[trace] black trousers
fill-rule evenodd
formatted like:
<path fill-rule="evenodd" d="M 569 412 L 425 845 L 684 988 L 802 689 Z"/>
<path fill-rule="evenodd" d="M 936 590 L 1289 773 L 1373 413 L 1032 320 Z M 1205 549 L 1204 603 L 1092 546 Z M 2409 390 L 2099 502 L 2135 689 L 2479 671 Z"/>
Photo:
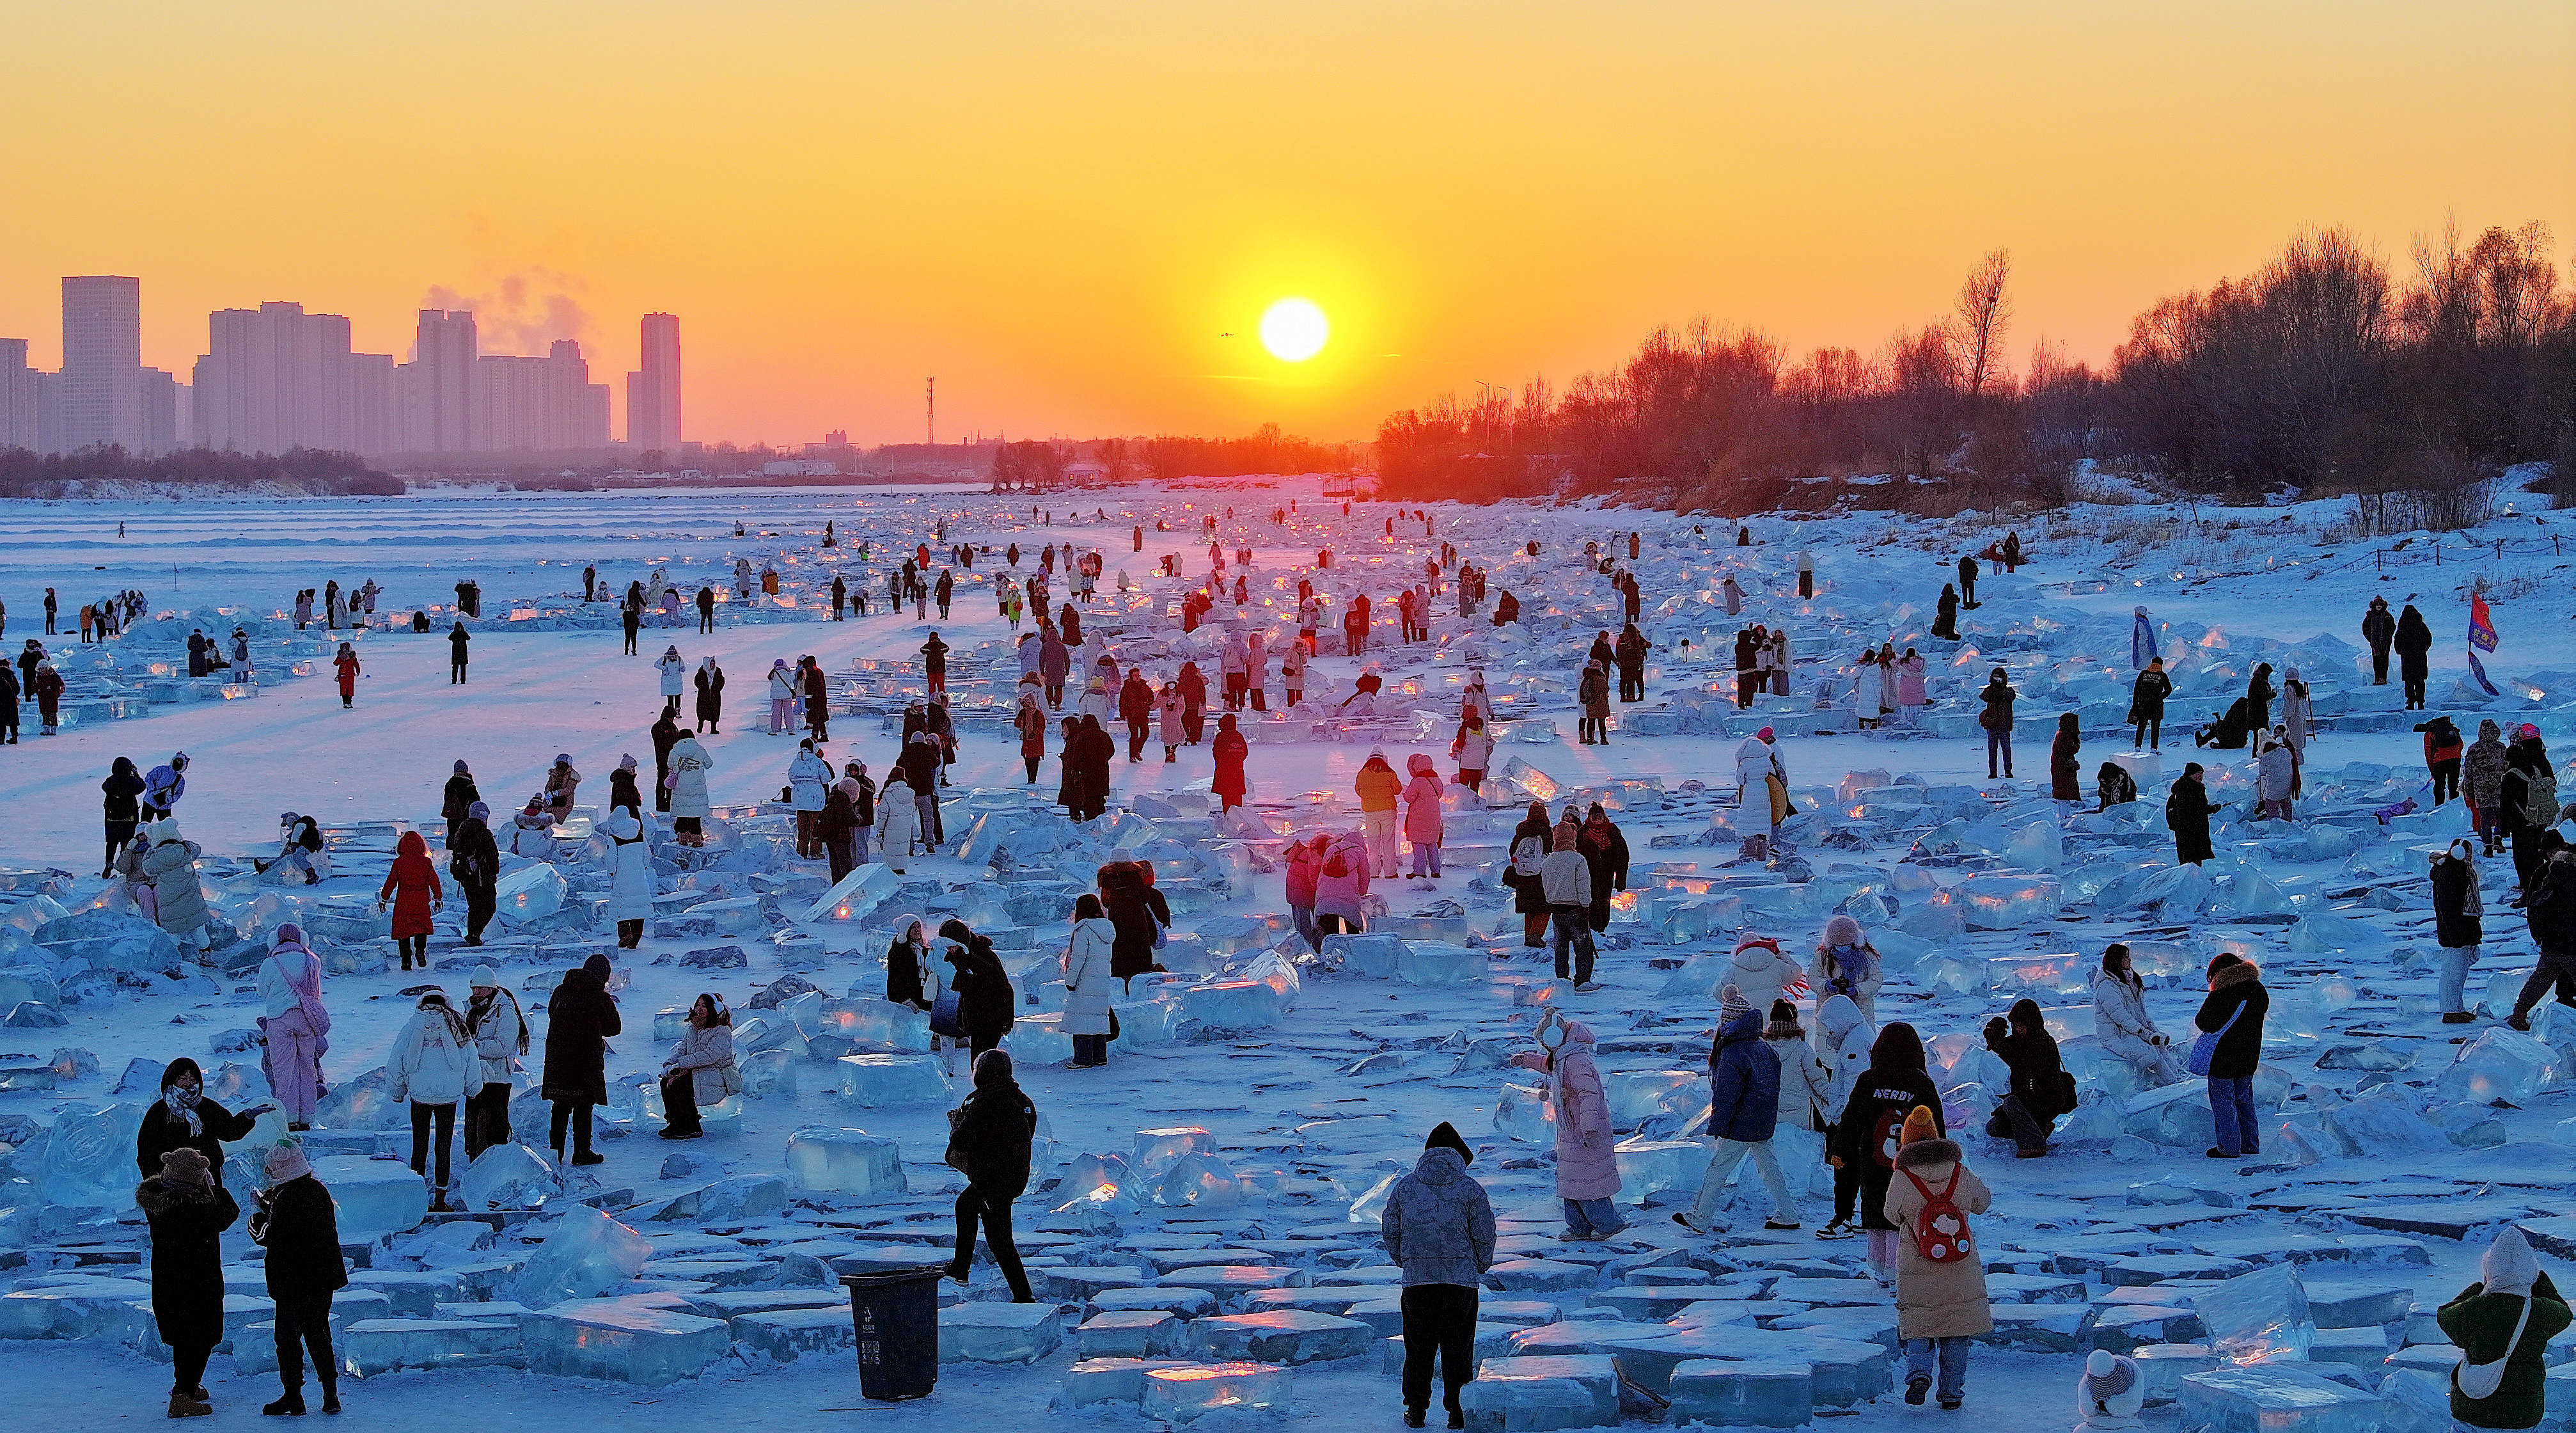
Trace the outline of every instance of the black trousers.
<path fill-rule="evenodd" d="M 213 1344 L 172 1346 L 173 1366 L 172 1393 L 191 1393 L 203 1384 L 203 1376 L 213 1351 Z"/>
<path fill-rule="evenodd" d="M 592 1148 L 593 1107 L 586 1098 L 551 1101 L 550 1146 L 558 1152 L 564 1151 L 568 1125 L 573 1142 L 571 1151 L 576 1154 L 589 1154 Z"/>
<path fill-rule="evenodd" d="M 2429 770 L 2436 806 L 2460 797 L 2460 778 L 2461 758 L 2453 757 L 2432 764 Z"/>
<path fill-rule="evenodd" d="M 683 1133 L 695 1132 L 701 1129 L 700 1114 L 694 1091 L 693 1071 L 676 1071 L 662 1076 L 660 1086 L 665 1112 L 666 1125 L 673 1131 Z"/>
<path fill-rule="evenodd" d="M 458 1112 L 456 1103 L 432 1104 L 413 1102 L 409 1105 L 412 1134 L 412 1155 L 410 1165 L 415 1174 L 427 1173 L 430 1166 L 434 1123 L 435 1127 L 434 1190 L 444 1191 L 450 1183 L 452 1145 Z"/>
<path fill-rule="evenodd" d="M 987 1249 L 1002 1272 L 1016 1302 L 1034 1302 L 1033 1291 L 1013 1238 L 1010 1220 L 1010 1199 L 980 1189 L 971 1183 L 956 1198 L 957 1239 L 951 1269 L 964 1274 L 971 1266 L 979 1222 Z"/>
<path fill-rule="evenodd" d="M 1034 784 L 1037 779 L 1038 770 L 1042 757 L 1029 756 L 1023 758 L 1024 767 L 1026 773 L 1025 784 Z"/>
<path fill-rule="evenodd" d="M 463 661 L 452 661 L 451 666 L 451 684 L 463 684 L 467 678 L 467 663 Z"/>
<path fill-rule="evenodd" d="M 513 1088 L 508 1082 L 489 1082 L 466 1098 L 464 1113 L 464 1142 L 466 1157 L 469 1164 L 485 1150 L 511 1140 L 508 1105 Z"/>
<path fill-rule="evenodd" d="M 1630 702 L 1642 701 L 1644 697 L 1644 679 L 1642 671 L 1632 673 L 1623 669 L 1620 678 L 1620 700 Z"/>
<path fill-rule="evenodd" d="M 2514 1014 L 2526 1014 L 2554 989 L 2557 1002 L 2576 1006 L 2576 955 L 2542 951 L 2533 971 L 2516 997 Z"/>
<path fill-rule="evenodd" d="M 2136 730 L 2133 739 L 2133 747 L 2160 748 L 2161 732 L 2161 719 L 2157 718 L 2141 719 L 2135 723 Z M 2153 746 L 2149 746 L 2152 739 Z"/>
<path fill-rule="evenodd" d="M 2390 649 L 2384 646 L 2373 646 L 2372 657 L 2375 685 L 2383 685 L 2387 684 Z"/>
<path fill-rule="evenodd" d="M 329 1323 L 333 1292 L 327 1289 L 311 1294 L 282 1295 L 275 1298 L 275 1350 L 282 1387 L 289 1393 L 300 1389 L 304 1381 L 304 1353 L 310 1352 L 317 1380 L 326 1392 L 336 1387 L 337 1371 L 332 1352 Z"/>
<path fill-rule="evenodd" d="M 1142 720 L 1129 721 L 1128 759 L 1132 763 L 1141 761 L 1148 733 L 1148 724 Z"/>
<path fill-rule="evenodd" d="M 1434 1359 L 1439 1360 L 1444 1388 L 1444 1407 L 1452 1413 L 1460 1412 L 1460 1390 L 1475 1378 L 1474 1348 L 1479 1292 L 1473 1285 L 1427 1284 L 1405 1287 L 1400 1295 L 1404 1357 L 1401 1387 L 1405 1409 L 1419 1414 L 1429 1407 Z"/>
<path fill-rule="evenodd" d="M 469 944 L 479 943 L 483 932 L 494 917 L 497 909 L 496 880 L 463 883 L 467 912 L 466 938 Z"/>
<path fill-rule="evenodd" d="M 711 634 L 714 630 L 714 618 L 712 609 L 701 609 L 699 627 L 699 633 L 704 634 Z"/>

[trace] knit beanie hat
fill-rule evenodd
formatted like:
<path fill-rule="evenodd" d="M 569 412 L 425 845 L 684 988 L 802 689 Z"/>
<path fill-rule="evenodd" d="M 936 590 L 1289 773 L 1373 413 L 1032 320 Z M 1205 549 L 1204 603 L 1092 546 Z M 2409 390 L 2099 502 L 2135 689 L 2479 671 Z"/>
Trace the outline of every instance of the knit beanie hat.
<path fill-rule="evenodd" d="M 1430 1133 L 1425 1142 L 1424 1149 L 1448 1148 L 1457 1152 L 1465 1164 L 1472 1164 L 1475 1157 L 1474 1152 L 1452 1124 L 1444 1120 Z"/>
<path fill-rule="evenodd" d="M 2143 1401 L 2143 1389 L 2138 1367 L 2133 1360 L 2104 1350 L 2096 1350 L 2088 1356 L 2081 1382 L 2081 1397 L 2088 1410 L 2119 1417 L 2134 1417 Z"/>
<path fill-rule="evenodd" d="M 1942 1137 L 1936 1117 L 1929 1106 L 1918 1105 L 1909 1111 L 1903 1123 L 1900 1138 L 1900 1147 Z"/>
<path fill-rule="evenodd" d="M 496 989 L 501 987 L 501 979 L 495 967 L 489 964 L 477 965 L 469 977 L 469 987 L 476 989 Z"/>
<path fill-rule="evenodd" d="M 1858 921 L 1847 915 L 1836 915 L 1829 919 L 1825 928 L 1824 939 L 1828 946 L 1856 946 L 1861 943 L 1862 935 Z"/>
<path fill-rule="evenodd" d="M 1721 991 L 1720 1016 L 1721 1025 L 1731 1024 L 1738 1019 L 1752 1014 L 1750 1004 L 1736 986 L 1729 984 Z"/>
<path fill-rule="evenodd" d="M 281 1141 L 272 1147 L 265 1157 L 263 1167 L 272 1183 L 283 1183 L 312 1173 L 311 1165 L 298 1144 L 292 1141 Z"/>

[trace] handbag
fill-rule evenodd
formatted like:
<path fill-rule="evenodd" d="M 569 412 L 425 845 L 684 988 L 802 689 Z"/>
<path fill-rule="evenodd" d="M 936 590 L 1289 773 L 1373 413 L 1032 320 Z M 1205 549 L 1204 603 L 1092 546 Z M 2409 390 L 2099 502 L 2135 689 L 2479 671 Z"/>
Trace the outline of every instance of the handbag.
<path fill-rule="evenodd" d="M 2508 1364 L 2525 1331 L 2534 1298 L 2527 1293 L 2523 1299 L 2523 1310 L 2501 1352 L 2494 1360 L 2482 1363 L 2469 1363 L 2465 1359 L 2455 1367 L 2454 1378 L 2460 1393 L 2473 1400 L 2481 1400 L 2491 1397 L 2499 1390 Z"/>
<path fill-rule="evenodd" d="M 960 998 L 954 989 L 943 989 L 935 998 L 930 1014 L 930 1026 L 932 1034 L 946 1038 L 965 1038 L 966 1034 L 960 1023 Z"/>
<path fill-rule="evenodd" d="M 2219 1041 L 2243 1013 L 2246 1004 L 2240 1002 L 2236 1009 L 2218 1030 L 2200 1033 L 2195 1040 L 2186 1060 L 2186 1071 L 2191 1075 L 2205 1077 L 2209 1075 Z"/>

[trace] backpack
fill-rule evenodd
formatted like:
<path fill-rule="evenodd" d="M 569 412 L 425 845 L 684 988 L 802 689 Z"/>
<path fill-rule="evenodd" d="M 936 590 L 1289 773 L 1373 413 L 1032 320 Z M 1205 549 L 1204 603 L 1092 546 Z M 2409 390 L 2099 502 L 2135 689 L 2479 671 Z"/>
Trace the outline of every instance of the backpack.
<path fill-rule="evenodd" d="M 1345 878 L 1352 874 L 1346 847 L 1338 842 L 1328 850 L 1323 868 L 1323 874 L 1336 878 Z"/>
<path fill-rule="evenodd" d="M 1943 1266 L 1963 1263 L 1977 1257 L 1973 1239 L 1965 1214 L 1952 1199 L 1964 1166 L 1954 1164 L 1952 1175 L 1944 1188 L 1936 1193 L 1910 1170 L 1900 1170 L 1926 1200 L 1913 1228 L 1907 1230 L 1919 1255 L 1930 1263 Z"/>
<path fill-rule="evenodd" d="M 1522 879 L 1536 878 L 1540 873 L 1546 851 L 1546 843 L 1536 836 L 1527 836 L 1514 843 L 1511 854 L 1511 866 L 1514 874 Z"/>

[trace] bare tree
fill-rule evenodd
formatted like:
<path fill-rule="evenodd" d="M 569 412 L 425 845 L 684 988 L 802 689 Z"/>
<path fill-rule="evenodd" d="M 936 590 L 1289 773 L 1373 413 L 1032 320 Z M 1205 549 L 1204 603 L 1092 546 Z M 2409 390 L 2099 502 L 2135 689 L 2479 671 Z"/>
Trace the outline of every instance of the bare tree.
<path fill-rule="evenodd" d="M 1953 306 L 1961 385 L 1972 398 L 1981 395 L 2003 367 L 2003 346 L 2013 312 L 2007 289 L 2011 263 L 2008 249 L 1998 248 L 1987 252 L 1968 273 Z"/>

